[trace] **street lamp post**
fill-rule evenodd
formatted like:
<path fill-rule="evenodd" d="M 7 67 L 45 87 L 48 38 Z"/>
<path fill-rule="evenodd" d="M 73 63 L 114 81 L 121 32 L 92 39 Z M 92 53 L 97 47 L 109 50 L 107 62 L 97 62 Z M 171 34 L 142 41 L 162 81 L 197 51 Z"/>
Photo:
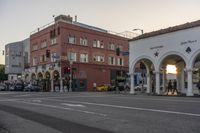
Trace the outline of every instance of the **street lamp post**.
<path fill-rule="evenodd" d="M 133 31 L 141 30 L 139 31 L 141 31 L 141 35 L 143 35 L 143 29 L 133 29 Z"/>

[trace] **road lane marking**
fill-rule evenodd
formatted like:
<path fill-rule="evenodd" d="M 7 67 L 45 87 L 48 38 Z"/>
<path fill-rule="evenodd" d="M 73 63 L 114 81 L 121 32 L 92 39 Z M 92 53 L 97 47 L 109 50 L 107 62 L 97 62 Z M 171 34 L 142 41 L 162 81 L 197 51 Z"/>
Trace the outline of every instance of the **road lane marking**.
<path fill-rule="evenodd" d="M 13 101 L 20 100 L 18 99 L 1 99 L 0 102 Z"/>
<path fill-rule="evenodd" d="M 73 96 L 57 97 L 56 96 L 54 97 L 55 96 L 49 97 L 37 97 L 37 99 L 48 99 L 52 98 L 50 99 L 56 98 L 54 99 L 59 99 L 66 98 L 64 99 L 69 98 L 80 98 L 78 97 L 82 98 L 81 97 L 85 98 L 83 97 L 96 98 L 100 98 L 105 97 L 114 98 L 129 99 L 144 100 L 149 101 L 147 100 L 158 101 L 163 101 L 174 102 L 178 102 L 193 103 L 200 103 L 199 99 L 197 100 L 193 100 L 187 99 L 187 96 L 186 99 L 188 100 L 174 99 L 168 99 L 164 98 L 166 99 L 151 98 L 147 98 L 133 97 L 129 97 L 122 95 L 124 96 L 120 95 L 121 96 L 117 95 L 108 95 L 104 96 Z M 36 99 L 35 97 L 34 99 Z"/>
<path fill-rule="evenodd" d="M 73 104 L 65 103 L 61 103 L 61 105 L 64 105 L 72 107 L 86 107 L 86 106 L 79 104 Z"/>
<path fill-rule="evenodd" d="M 185 103 L 189 102 L 190 103 L 191 102 L 196 103 L 200 103 L 200 101 L 188 100 L 172 99 L 165 99 L 151 98 L 146 98 L 132 97 L 127 97 L 123 96 L 121 97 L 117 97 L 115 98 L 129 99 L 143 100 L 147 100 L 158 101 L 162 101 L 175 102 L 187 102 Z"/>
<path fill-rule="evenodd" d="M 22 95 L 17 95 L 12 97 L 26 97 L 31 95 L 29 94 L 24 94 Z"/>
<path fill-rule="evenodd" d="M 74 111 L 83 113 L 96 115 L 104 117 L 107 116 L 106 114 L 94 112 L 83 110 L 69 108 L 63 107 L 52 105 L 39 103 L 35 103 L 19 100 L 15 101 L 10 101 L 13 102 L 23 103 L 27 104 L 39 106 L 52 108 L 61 109 L 70 111 Z"/>
<path fill-rule="evenodd" d="M 37 102 L 41 103 L 43 101 L 39 99 L 33 99 L 32 102 Z"/>
<path fill-rule="evenodd" d="M 137 110 L 144 111 L 155 112 L 164 113 L 173 114 L 182 115 L 193 116 L 200 117 L 200 114 L 189 113 L 185 112 L 172 111 L 166 110 L 153 109 L 149 108 L 141 108 L 135 107 L 125 106 L 115 105 L 109 104 L 93 103 L 89 102 L 73 101 L 66 101 L 68 102 L 80 104 L 92 105 L 99 106 L 108 107 L 117 108 L 124 109 Z M 47 100 L 61 101 L 62 100 L 48 99 Z"/>

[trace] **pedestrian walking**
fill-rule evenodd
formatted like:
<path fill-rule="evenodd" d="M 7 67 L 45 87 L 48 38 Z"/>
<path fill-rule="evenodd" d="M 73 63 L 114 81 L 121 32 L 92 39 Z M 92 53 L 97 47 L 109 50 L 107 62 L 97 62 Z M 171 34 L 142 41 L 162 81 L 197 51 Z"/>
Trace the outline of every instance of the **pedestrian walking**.
<path fill-rule="evenodd" d="M 96 91 L 96 86 L 97 88 L 95 81 L 93 84 L 93 91 Z"/>
<path fill-rule="evenodd" d="M 176 78 L 173 82 L 173 95 L 175 92 L 178 93 L 177 87 L 177 83 Z"/>
<path fill-rule="evenodd" d="M 168 85 L 168 93 L 167 91 L 168 94 L 172 92 L 172 82 L 173 81 L 169 80 Z"/>

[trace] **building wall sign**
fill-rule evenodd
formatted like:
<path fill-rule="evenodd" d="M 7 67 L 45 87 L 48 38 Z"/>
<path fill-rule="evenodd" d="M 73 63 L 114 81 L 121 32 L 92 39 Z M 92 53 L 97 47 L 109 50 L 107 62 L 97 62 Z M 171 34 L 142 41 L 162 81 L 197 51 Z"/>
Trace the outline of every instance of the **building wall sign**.
<path fill-rule="evenodd" d="M 151 50 L 156 49 L 163 48 L 163 46 L 161 45 L 159 46 L 152 47 L 150 48 Z"/>
<path fill-rule="evenodd" d="M 182 42 L 179 44 L 183 45 L 190 44 L 197 43 L 197 40 L 189 40 L 187 41 Z"/>

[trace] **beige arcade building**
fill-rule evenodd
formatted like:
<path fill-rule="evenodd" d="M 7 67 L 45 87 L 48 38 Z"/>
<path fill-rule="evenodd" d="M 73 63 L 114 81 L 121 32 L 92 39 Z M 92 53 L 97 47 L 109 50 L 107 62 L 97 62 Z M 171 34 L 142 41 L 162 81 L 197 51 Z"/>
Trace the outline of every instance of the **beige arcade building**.
<path fill-rule="evenodd" d="M 169 80 L 177 80 L 177 89 L 179 93 L 188 96 L 192 96 L 200 93 L 198 92 L 197 84 L 200 79 L 200 20 L 193 22 L 184 24 L 156 31 L 150 32 L 129 40 L 129 72 L 131 80 L 131 86 L 130 93 L 134 94 L 136 92 L 134 88 L 136 87 L 135 81 L 136 75 L 135 77 L 136 72 L 137 64 L 142 62 L 145 67 L 145 74 L 144 78 L 145 78 L 144 84 L 146 85 L 146 93 L 152 93 L 152 91 L 159 95 L 165 94 L 168 88 L 168 84 Z"/>

